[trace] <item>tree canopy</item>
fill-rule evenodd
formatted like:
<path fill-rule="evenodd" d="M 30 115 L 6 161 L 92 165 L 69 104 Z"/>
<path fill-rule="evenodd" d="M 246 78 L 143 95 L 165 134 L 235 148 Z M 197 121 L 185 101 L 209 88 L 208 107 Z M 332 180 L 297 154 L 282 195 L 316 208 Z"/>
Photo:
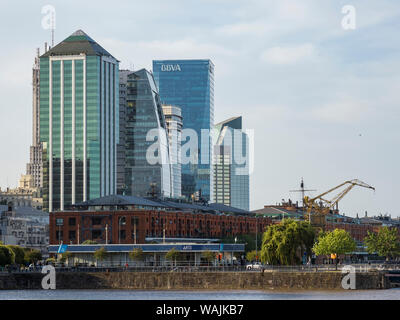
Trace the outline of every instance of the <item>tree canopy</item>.
<path fill-rule="evenodd" d="M 167 260 L 175 260 L 177 259 L 179 255 L 179 251 L 174 248 L 170 249 L 167 253 L 166 256 L 165 256 Z"/>
<path fill-rule="evenodd" d="M 336 256 L 341 254 L 345 254 L 353 252 L 356 248 L 356 243 L 347 231 L 342 229 L 336 229 L 330 232 L 323 233 L 319 236 L 318 240 L 312 248 L 313 252 L 317 255 L 325 255 L 336 254 Z"/>
<path fill-rule="evenodd" d="M 214 252 L 210 251 L 205 251 L 202 253 L 202 257 L 209 263 L 215 260 L 216 258 L 216 254 Z"/>
<path fill-rule="evenodd" d="M 260 248 L 262 244 L 262 235 L 261 233 L 256 236 L 256 234 L 246 234 L 234 236 L 229 236 L 222 239 L 221 238 L 221 243 L 235 243 L 235 237 L 237 243 L 244 243 L 245 245 L 245 251 L 246 253 L 250 251 L 252 251 L 256 249 L 256 239 L 257 241 L 257 247 Z"/>
<path fill-rule="evenodd" d="M 252 251 L 247 252 L 246 256 L 246 260 L 249 261 L 253 261 L 257 260 L 257 252 L 256 250 L 252 250 Z"/>
<path fill-rule="evenodd" d="M 106 258 L 107 254 L 107 250 L 103 247 L 101 247 L 101 248 L 95 251 L 94 254 L 94 258 L 97 260 L 102 261 Z"/>
<path fill-rule="evenodd" d="M 33 250 L 26 250 L 25 253 L 25 260 L 29 263 L 35 263 L 40 260 L 42 260 L 42 255 L 40 251 L 32 249 Z"/>
<path fill-rule="evenodd" d="M 301 263 L 301 258 L 304 252 L 305 252 L 308 257 L 311 256 L 311 250 L 315 240 L 315 231 L 309 223 L 302 221 L 296 221 L 292 219 L 284 219 L 281 223 L 269 226 L 262 237 L 261 261 L 265 263 L 266 262 L 273 265 L 292 265 Z"/>
<path fill-rule="evenodd" d="M 28 250 L 26 249 L 16 245 L 7 245 L 7 247 L 13 251 L 15 255 L 15 263 L 21 265 L 26 264 L 27 261 L 25 259 L 25 252 Z"/>
<path fill-rule="evenodd" d="M 367 250 L 370 254 L 377 253 L 379 256 L 386 257 L 387 260 L 396 256 L 400 254 L 400 243 L 398 235 L 396 228 L 389 228 L 385 226 L 379 229 L 378 233 L 368 232 L 368 236 L 364 240 L 367 247 Z"/>
<path fill-rule="evenodd" d="M 84 245 L 89 245 L 98 244 L 96 241 L 92 240 L 86 240 L 81 244 Z"/>
<path fill-rule="evenodd" d="M 140 261 L 144 260 L 144 254 L 142 249 L 140 248 L 136 248 L 129 252 L 129 257 L 134 261 Z"/>
<path fill-rule="evenodd" d="M 13 264 L 15 261 L 15 255 L 13 251 L 8 247 L 3 245 L 0 245 L 0 266 L 4 266 Z"/>

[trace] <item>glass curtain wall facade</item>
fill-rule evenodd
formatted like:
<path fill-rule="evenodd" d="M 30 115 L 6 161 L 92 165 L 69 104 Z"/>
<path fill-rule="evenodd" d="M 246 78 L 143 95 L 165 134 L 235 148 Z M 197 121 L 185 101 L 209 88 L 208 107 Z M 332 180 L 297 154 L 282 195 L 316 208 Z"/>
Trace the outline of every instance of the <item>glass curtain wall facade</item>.
<path fill-rule="evenodd" d="M 144 69 L 127 74 L 126 94 L 125 127 L 125 188 L 124 193 L 128 195 L 145 197 L 150 195 L 170 198 L 172 193 L 173 183 L 171 180 L 171 170 L 168 137 L 166 131 L 166 125 L 157 88 L 152 74 Z"/>
<path fill-rule="evenodd" d="M 127 77 L 133 71 L 127 70 L 119 70 L 119 142 L 117 146 L 117 194 L 123 195 L 126 191 L 125 176 L 125 153 L 126 155 L 125 147 L 126 139 L 125 135 L 126 129 L 126 118 L 127 96 Z"/>
<path fill-rule="evenodd" d="M 213 168 L 214 182 L 214 199 L 216 203 L 220 203 L 248 211 L 249 209 L 249 139 L 246 133 L 242 131 L 242 117 L 234 117 L 215 125 L 216 133 L 216 137 L 214 149 L 214 164 Z"/>
<path fill-rule="evenodd" d="M 181 193 L 181 144 L 181 140 L 182 128 L 183 124 L 182 119 L 181 109 L 176 106 L 164 105 L 162 107 L 166 123 L 168 136 L 169 140 L 169 145 L 170 157 L 172 173 L 172 185 L 173 185 L 171 198 L 180 198 L 182 194 Z"/>
<path fill-rule="evenodd" d="M 182 154 L 182 157 L 187 156 L 193 157 L 195 161 L 187 164 L 182 164 L 182 195 L 190 199 L 197 192 L 201 191 L 202 198 L 206 200 L 210 200 L 212 195 L 212 176 L 211 172 L 212 148 L 211 136 L 207 133 L 202 140 L 202 129 L 207 130 L 213 129 L 214 121 L 214 64 L 209 60 L 155 60 L 153 63 L 153 71 L 155 80 L 159 89 L 161 100 L 163 104 L 175 105 L 180 107 L 182 111 L 183 123 L 183 129 L 192 129 L 197 133 L 198 141 L 198 150 L 197 154 L 191 155 L 186 155 Z M 183 133 L 183 144 L 188 140 Z"/>
<path fill-rule="evenodd" d="M 66 205 L 77 203 L 91 199 L 116 193 L 116 144 L 119 139 L 119 89 L 118 61 L 82 31 L 79 30 L 40 57 L 40 140 L 45 145 L 44 156 L 44 171 L 43 194 L 44 208 L 50 211 L 63 210 Z"/>

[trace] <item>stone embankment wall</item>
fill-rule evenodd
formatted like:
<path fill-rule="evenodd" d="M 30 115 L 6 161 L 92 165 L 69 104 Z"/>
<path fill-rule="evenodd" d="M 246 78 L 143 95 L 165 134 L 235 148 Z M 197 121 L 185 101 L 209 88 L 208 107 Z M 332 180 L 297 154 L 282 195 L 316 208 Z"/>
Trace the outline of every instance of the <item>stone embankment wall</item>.
<path fill-rule="evenodd" d="M 107 272 L 92 273 L 67 272 L 56 274 L 56 289 L 127 289 L 150 290 L 257 290 L 284 290 L 288 289 L 295 290 L 319 290 L 342 289 L 341 283 L 343 275 L 339 272 L 280 272 L 177 272 L 166 273 L 148 272 Z M 0 274 L 0 289 L 41 289 L 41 280 L 44 275 L 37 273 L 22 273 L 20 274 Z M 356 273 L 356 289 L 383 289 L 390 288 L 390 283 L 382 272 Z"/>

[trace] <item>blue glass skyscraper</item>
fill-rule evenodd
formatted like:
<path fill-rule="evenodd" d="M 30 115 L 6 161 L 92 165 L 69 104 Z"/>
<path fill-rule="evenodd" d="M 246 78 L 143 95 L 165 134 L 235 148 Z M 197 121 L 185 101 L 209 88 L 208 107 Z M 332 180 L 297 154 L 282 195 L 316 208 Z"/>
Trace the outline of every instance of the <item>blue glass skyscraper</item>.
<path fill-rule="evenodd" d="M 189 198 L 197 192 L 201 190 L 201 194 L 204 199 L 210 200 L 212 185 L 211 163 L 212 161 L 212 143 L 210 135 L 202 136 L 202 129 L 211 130 L 214 124 L 214 65 L 211 60 L 206 60 L 157 60 L 153 61 L 153 74 L 159 90 L 160 98 L 163 104 L 175 105 L 181 108 L 183 121 L 183 129 L 191 129 L 195 130 L 199 139 L 198 144 L 199 150 L 195 158 L 198 159 L 197 163 L 182 164 L 182 195 Z"/>

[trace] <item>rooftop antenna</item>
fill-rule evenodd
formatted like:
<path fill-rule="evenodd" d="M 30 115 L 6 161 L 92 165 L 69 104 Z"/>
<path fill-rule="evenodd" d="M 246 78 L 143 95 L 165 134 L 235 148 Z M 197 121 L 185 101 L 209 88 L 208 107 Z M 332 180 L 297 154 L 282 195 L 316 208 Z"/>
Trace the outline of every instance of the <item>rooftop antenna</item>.
<path fill-rule="evenodd" d="M 51 26 L 52 42 L 52 47 L 54 47 L 54 41 L 55 25 L 55 19 L 54 15 L 55 16 L 54 12 L 52 12 L 51 17 Z"/>

